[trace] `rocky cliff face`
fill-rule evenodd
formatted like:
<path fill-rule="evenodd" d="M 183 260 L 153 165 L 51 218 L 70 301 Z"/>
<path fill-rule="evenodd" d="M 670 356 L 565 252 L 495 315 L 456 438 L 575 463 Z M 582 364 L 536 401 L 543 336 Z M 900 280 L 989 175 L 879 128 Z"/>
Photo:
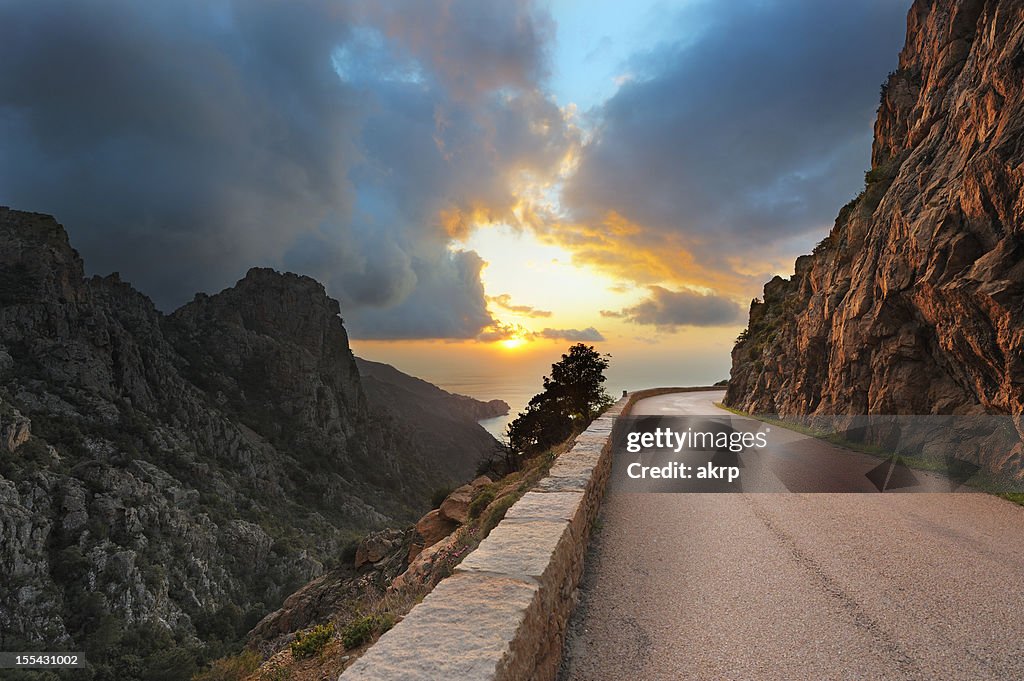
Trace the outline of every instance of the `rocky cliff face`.
<path fill-rule="evenodd" d="M 906 43 L 895 71 L 884 85 L 865 191 L 841 210 L 831 233 L 810 255 L 799 258 L 791 279 L 775 278 L 764 287 L 764 299 L 751 304 L 749 326 L 735 346 L 726 404 L 753 412 L 791 414 L 947 414 L 1024 412 L 1024 61 L 1024 4 L 1001 0 L 917 0 L 909 12 Z"/>
<path fill-rule="evenodd" d="M 492 452 L 495 448 L 495 439 L 476 421 L 508 413 L 509 405 L 500 399 L 483 402 L 466 396 L 449 393 L 425 381 L 405 374 L 389 365 L 357 358 L 356 362 L 369 403 L 376 413 L 392 416 L 395 430 L 401 432 L 410 440 L 433 442 L 439 449 L 438 455 L 445 455 L 458 472 L 460 481 L 474 478 L 481 460 L 480 451 Z"/>
<path fill-rule="evenodd" d="M 0 575 L 0 649 L 83 649 L 122 678 L 187 678 L 195 660 L 217 655 L 292 591 L 340 560 L 345 545 L 366 530 L 412 522 L 429 507 L 430 492 L 472 476 L 467 467 L 495 443 L 467 416 L 459 426 L 479 437 L 436 436 L 403 423 L 401 412 L 376 413 L 369 404 L 335 302 L 311 279 L 256 268 L 230 290 L 196 299 L 168 317 L 117 276 L 87 279 L 62 227 L 50 217 L 0 208 Z"/>
<path fill-rule="evenodd" d="M 387 364 L 357 358 L 356 363 L 371 402 L 376 401 L 382 405 L 396 402 L 402 406 L 415 402 L 422 408 L 439 417 L 462 419 L 467 417 L 477 420 L 491 418 L 508 414 L 510 407 L 504 400 L 496 399 L 484 402 L 462 395 L 450 393 L 421 379 L 410 376 Z"/>

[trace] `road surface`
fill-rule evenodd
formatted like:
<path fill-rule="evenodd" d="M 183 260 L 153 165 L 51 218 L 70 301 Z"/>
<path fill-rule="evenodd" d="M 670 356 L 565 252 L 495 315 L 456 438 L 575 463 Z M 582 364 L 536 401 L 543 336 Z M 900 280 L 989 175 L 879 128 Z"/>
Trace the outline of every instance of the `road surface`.
<path fill-rule="evenodd" d="M 1024 679 L 1024 508 L 983 493 L 748 493 L 718 494 L 626 492 L 612 482 L 606 495 L 581 588 L 581 602 L 570 626 L 561 676 L 562 681 L 648 679 Z M 712 404 L 723 399 L 720 391 L 672 394 L 637 402 L 633 414 L 722 415 Z M 834 474 L 842 478 L 846 468 L 862 477 L 864 466 L 879 459 L 837 450 Z M 776 460 L 780 480 L 788 483 L 801 467 Z"/>

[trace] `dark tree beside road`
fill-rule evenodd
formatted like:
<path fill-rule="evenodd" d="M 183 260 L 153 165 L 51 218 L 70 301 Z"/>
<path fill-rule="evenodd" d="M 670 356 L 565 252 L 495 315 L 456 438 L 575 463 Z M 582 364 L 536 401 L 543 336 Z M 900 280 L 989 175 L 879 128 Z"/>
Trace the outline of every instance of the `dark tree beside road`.
<path fill-rule="evenodd" d="M 508 444 L 513 452 L 529 455 L 556 444 L 581 431 L 605 408 L 613 402 L 603 386 L 606 379 L 604 372 L 609 366 L 610 355 L 600 353 L 591 346 L 579 343 L 574 345 L 552 366 L 551 375 L 543 377 L 544 390 L 531 399 L 526 409 L 510 423 L 507 430 Z"/>

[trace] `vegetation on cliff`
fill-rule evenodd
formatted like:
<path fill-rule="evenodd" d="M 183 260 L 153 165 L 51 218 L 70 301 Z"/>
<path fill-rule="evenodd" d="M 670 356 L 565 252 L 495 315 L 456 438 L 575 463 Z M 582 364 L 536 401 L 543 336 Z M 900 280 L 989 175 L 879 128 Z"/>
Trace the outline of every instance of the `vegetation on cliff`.
<path fill-rule="evenodd" d="M 255 268 L 234 287 L 213 296 L 202 295 L 169 316 L 158 311 L 148 299 L 116 276 L 88 278 L 62 227 L 50 216 L 0 209 L 0 403 L 0 650 L 84 650 L 92 668 L 52 674 L 80 679 L 188 679 L 202 662 L 236 648 L 253 625 L 297 588 L 341 562 L 348 544 L 369 530 L 413 521 L 429 508 L 430 491 L 468 478 L 480 456 L 495 445 L 457 396 L 435 395 L 431 415 L 445 414 L 444 434 L 435 436 L 418 421 L 405 423 L 400 412 L 375 410 L 366 394 L 335 302 L 314 279 Z"/>
<path fill-rule="evenodd" d="M 515 452 L 514 462 L 503 456 L 489 456 L 480 468 L 487 473 L 466 484 L 438 495 L 433 509 L 407 530 L 387 530 L 369 535 L 360 542 L 352 561 L 338 566 L 296 591 L 279 610 L 267 616 L 250 632 L 248 647 L 261 650 L 267 658 L 257 671 L 247 665 L 251 655 L 247 652 L 217 660 L 196 676 L 196 681 L 258 681 L 286 676 L 296 681 L 334 677 L 349 665 L 443 579 L 451 575 L 458 564 L 483 541 L 504 516 L 508 509 L 546 474 L 558 455 L 570 447 L 574 438 L 610 401 L 602 386 L 608 359 L 589 347 L 579 343 L 568 350 L 544 380 L 545 390 L 533 404 L 549 406 L 554 413 L 529 423 L 538 430 L 545 423 L 557 423 L 557 430 L 533 431 L 535 439 L 526 451 Z M 568 435 L 554 444 L 540 445 L 567 433 L 564 424 L 569 423 Z M 319 631 L 315 644 L 307 643 Z"/>

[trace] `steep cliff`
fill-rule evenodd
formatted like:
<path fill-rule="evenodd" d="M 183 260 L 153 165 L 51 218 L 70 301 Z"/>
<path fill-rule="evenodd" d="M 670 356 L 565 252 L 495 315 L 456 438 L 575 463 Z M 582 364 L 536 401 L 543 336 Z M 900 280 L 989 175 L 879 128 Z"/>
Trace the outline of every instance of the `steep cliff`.
<path fill-rule="evenodd" d="M 752 412 L 791 414 L 1021 414 L 1024 410 L 1024 38 L 1024 4 L 1005 0 L 917 0 L 909 11 L 906 43 L 895 71 L 883 86 L 865 191 L 841 210 L 832 231 L 811 254 L 797 259 L 793 277 L 772 279 L 764 288 L 764 299 L 751 304 L 749 326 L 736 343 L 726 404 Z"/>
<path fill-rule="evenodd" d="M 476 421 L 508 414 L 510 407 L 504 400 L 496 399 L 484 402 L 462 395 L 450 393 L 424 380 L 407 375 L 390 365 L 356 357 L 356 363 L 370 400 L 383 406 L 388 403 L 399 408 L 415 404 L 437 417 L 460 419 L 470 417 Z"/>
<path fill-rule="evenodd" d="M 356 357 L 356 363 L 370 404 L 376 413 L 393 415 L 396 429 L 401 431 L 408 439 L 433 442 L 439 449 L 438 455 L 447 458 L 457 470 L 461 479 L 467 480 L 474 477 L 481 460 L 480 451 L 494 451 L 496 440 L 476 421 L 508 413 L 509 405 L 500 399 L 482 402 L 466 396 L 449 393 L 425 381 L 408 375 L 386 364 L 366 360 Z"/>
<path fill-rule="evenodd" d="M 0 575 L 0 649 L 85 649 L 102 677 L 104 664 L 121 678 L 186 678 L 197 660 L 217 655 L 292 591 L 340 560 L 346 544 L 369 529 L 412 522 L 428 509 L 431 492 L 472 476 L 474 462 L 495 443 L 468 415 L 458 420 L 460 431 L 432 434 L 419 417 L 406 424 L 400 410 L 375 411 L 367 399 L 336 304 L 313 279 L 256 268 L 234 287 L 213 296 L 202 295 L 168 317 L 118 276 L 84 278 L 82 262 L 61 226 L 48 216 L 0 208 Z"/>

